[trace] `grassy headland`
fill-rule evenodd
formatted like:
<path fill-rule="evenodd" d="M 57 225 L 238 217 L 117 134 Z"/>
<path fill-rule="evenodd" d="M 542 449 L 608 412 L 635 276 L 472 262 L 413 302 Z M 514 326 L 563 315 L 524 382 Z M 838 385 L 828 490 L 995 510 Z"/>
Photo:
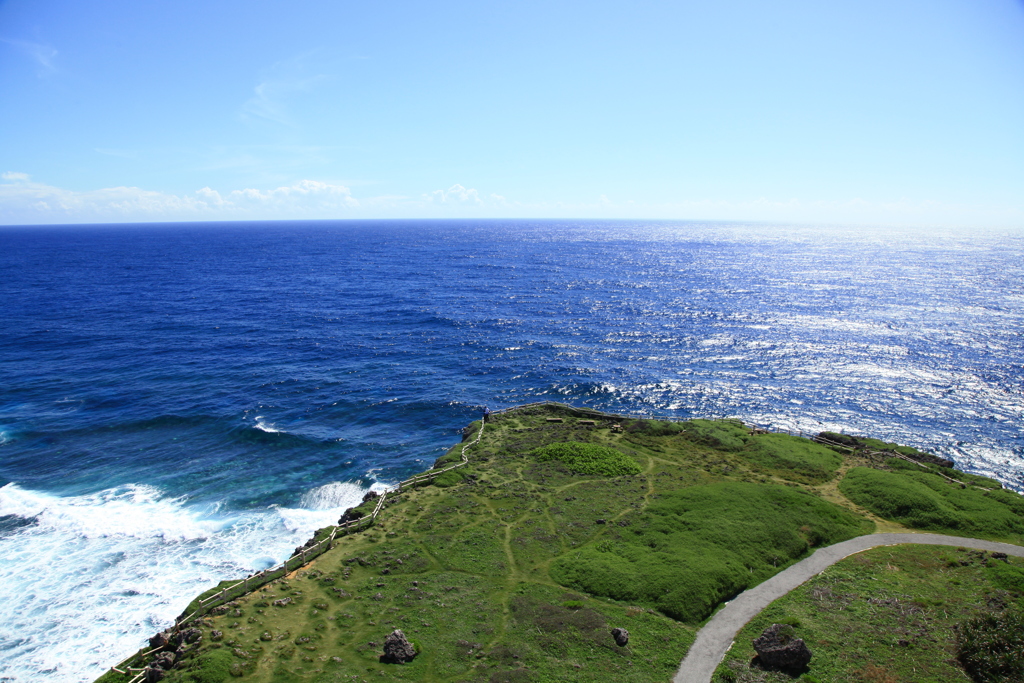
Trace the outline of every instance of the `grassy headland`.
<path fill-rule="evenodd" d="M 979 615 L 989 618 L 1018 615 L 1024 595 L 1024 560 L 1016 558 L 993 559 L 989 553 L 961 548 L 907 545 L 875 548 L 843 560 L 770 605 L 741 630 L 714 678 L 715 683 L 786 683 L 791 677 L 751 669 L 748 664 L 756 654 L 750 642 L 772 623 L 789 623 L 814 653 L 806 680 L 886 683 L 930 681 L 1021 681 L 1021 652 L 1018 657 L 1018 676 L 965 676 L 965 662 L 969 668 L 972 661 L 961 654 L 966 628 Z M 1024 632 L 1019 632 L 1017 641 L 1024 640 Z"/>
<path fill-rule="evenodd" d="M 821 546 L 875 531 L 920 527 L 1017 543 L 1024 541 L 1024 506 L 1019 495 L 1000 490 L 998 482 L 959 473 L 913 449 L 900 449 L 920 465 L 888 456 L 874 443 L 831 448 L 796 436 L 760 433 L 734 421 L 696 420 L 684 423 L 620 419 L 550 403 L 493 416 L 482 438 L 465 450 L 469 464 L 390 496 L 373 526 L 337 540 L 335 547 L 298 570 L 210 612 L 190 625 L 202 632 L 162 680 L 202 683 L 230 680 L 273 681 L 666 681 L 673 675 L 700 625 L 723 601 L 760 582 Z M 402 629 L 420 653 L 408 664 L 381 663 L 383 639 L 395 629 Z M 629 645 L 618 646 L 609 631 L 614 627 L 629 630 Z M 461 444 L 439 460 L 438 467 L 461 461 Z M 110 672 L 100 681 L 126 683 L 133 676 Z M 482 424 L 468 426 L 464 443 L 474 440 Z M 922 500 L 932 502 L 928 516 L 914 513 Z"/>

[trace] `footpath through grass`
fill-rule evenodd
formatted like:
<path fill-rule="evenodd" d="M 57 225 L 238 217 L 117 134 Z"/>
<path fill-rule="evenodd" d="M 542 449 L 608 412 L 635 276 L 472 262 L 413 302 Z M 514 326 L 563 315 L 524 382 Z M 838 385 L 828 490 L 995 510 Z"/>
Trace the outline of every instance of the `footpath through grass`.
<path fill-rule="evenodd" d="M 888 459 L 841 453 L 796 436 L 758 433 L 735 421 L 665 422 L 617 419 L 550 403 L 494 416 L 480 441 L 467 450 L 469 464 L 440 475 L 431 483 L 390 495 L 375 525 L 338 540 L 335 547 L 294 573 L 217 609 L 194 624 L 202 638 L 182 650 L 163 680 L 173 683 L 217 683 L 225 681 L 449 681 L 453 682 L 664 681 L 671 678 L 704 620 L 725 600 L 768 577 L 821 546 L 875 530 L 865 510 L 906 523 L 921 522 L 888 497 L 858 483 L 866 476 L 894 476 L 915 496 L 934 489 L 922 475 Z M 1024 511 L 1004 501 L 1017 495 L 972 488 L 992 481 L 974 478 L 969 489 L 1010 511 L 982 530 L 1011 543 Z M 990 511 L 957 487 L 941 504 L 977 525 L 959 524 L 961 531 L 974 531 Z M 384 638 L 400 628 L 420 653 L 408 664 L 381 663 Z M 609 632 L 615 627 L 629 630 L 629 644 L 620 648 Z M 460 460 L 461 444 L 439 461 L 438 467 Z M 127 683 L 132 676 L 110 673 L 101 678 L 106 683 Z M 842 472 L 869 471 L 835 487 Z M 481 423 L 469 426 L 465 440 L 472 441 Z"/>
<path fill-rule="evenodd" d="M 982 615 L 998 622 L 1000 615 L 1017 615 L 1024 606 L 1024 561 L 1019 558 L 994 559 L 989 553 L 961 548 L 910 545 L 874 548 L 841 561 L 766 608 L 741 631 L 715 674 L 714 683 L 789 683 L 791 676 L 751 669 L 750 663 L 756 654 L 750 642 L 774 622 L 794 625 L 794 635 L 804 640 L 814 655 L 801 681 L 843 681 L 873 683 L 917 683 L 971 680 L 964 668 L 969 622 Z M 1018 665 L 1017 675 L 974 680 L 1020 681 L 1024 676 Z M 1024 652 L 1017 661 L 1024 665 Z"/>

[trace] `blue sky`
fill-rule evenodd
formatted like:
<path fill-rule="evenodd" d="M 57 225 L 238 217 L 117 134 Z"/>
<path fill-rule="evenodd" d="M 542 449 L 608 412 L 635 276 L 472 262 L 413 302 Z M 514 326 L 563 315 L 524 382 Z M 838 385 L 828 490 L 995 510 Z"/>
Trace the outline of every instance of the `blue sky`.
<path fill-rule="evenodd" d="M 256 2 L 0 0 L 0 224 L 132 221 L 409 217 L 580 217 L 751 220 L 822 223 L 1024 227 L 1024 2 L 1017 0 L 802 2 L 360 2 Z"/>

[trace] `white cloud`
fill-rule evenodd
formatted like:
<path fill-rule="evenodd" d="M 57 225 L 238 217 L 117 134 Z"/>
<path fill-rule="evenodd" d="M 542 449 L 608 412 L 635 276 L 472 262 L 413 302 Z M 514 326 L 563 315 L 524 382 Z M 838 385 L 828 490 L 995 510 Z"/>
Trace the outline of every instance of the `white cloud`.
<path fill-rule="evenodd" d="M 509 201 L 497 193 L 484 194 L 460 184 L 421 194 L 354 197 L 346 185 L 309 179 L 263 188 L 221 190 L 205 186 L 191 193 L 175 194 L 123 186 L 84 191 L 69 190 L 32 181 L 27 173 L 9 171 L 0 174 L 0 224 L 18 224 L 303 219 L 380 218 L 444 218 L 475 217 L 518 218 L 728 220 L 841 225 L 960 226 L 1024 229 L 1024 210 L 1019 206 L 979 206 L 902 198 L 890 201 L 860 198 L 809 201 L 804 199 L 755 197 L 745 200 L 705 198 L 659 203 L 647 203 L 625 199 L 606 204 L 600 195 L 589 202 L 544 201 L 536 202 Z"/>
<path fill-rule="evenodd" d="M 0 184 L 0 224 L 36 223 L 203 220 L 298 218 L 345 218 L 359 203 L 345 186 L 312 180 L 301 180 L 293 184 L 268 190 L 248 188 L 222 193 L 206 186 L 190 194 L 177 195 L 133 187 L 117 187 L 86 191 L 74 191 L 28 181 L 27 174 L 5 173 L 3 179 L 16 181 Z"/>
<path fill-rule="evenodd" d="M 0 38 L 0 42 L 6 43 L 14 47 L 34 60 L 38 67 L 37 74 L 43 76 L 56 71 L 55 60 L 58 54 L 58 50 L 47 44 L 21 40 L 7 39 Z"/>
<path fill-rule="evenodd" d="M 326 74 L 308 75 L 308 63 L 315 54 L 310 52 L 274 64 L 267 72 L 259 84 L 254 87 L 254 95 L 241 106 L 242 118 L 252 120 L 253 118 L 292 127 L 296 125 L 290 112 L 289 102 L 295 95 L 311 91 L 318 85 L 331 79 Z"/>
<path fill-rule="evenodd" d="M 470 189 L 466 188 L 460 184 L 456 184 L 445 190 L 436 190 L 423 196 L 430 202 L 451 203 L 457 202 L 477 204 L 484 204 L 476 189 Z"/>

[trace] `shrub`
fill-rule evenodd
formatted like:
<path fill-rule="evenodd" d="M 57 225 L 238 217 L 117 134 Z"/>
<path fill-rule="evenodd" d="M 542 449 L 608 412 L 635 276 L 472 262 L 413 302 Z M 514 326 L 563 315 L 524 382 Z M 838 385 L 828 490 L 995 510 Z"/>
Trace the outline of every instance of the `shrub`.
<path fill-rule="evenodd" d="M 1022 567 L 1004 562 L 996 562 L 987 568 L 987 573 L 994 584 L 1003 589 L 1024 595 L 1024 567 Z"/>
<path fill-rule="evenodd" d="M 666 494 L 652 503 L 645 512 L 636 516 L 614 544 L 595 542 L 561 556 L 552 564 L 551 576 L 561 584 L 616 600 L 644 602 L 679 620 L 694 623 L 706 618 L 721 601 L 767 578 L 806 553 L 812 544 L 834 543 L 870 531 L 861 519 L 840 507 L 805 492 L 769 485 L 734 482 L 725 482 L 704 486 L 697 486 Z"/>
<path fill-rule="evenodd" d="M 453 469 L 436 476 L 433 480 L 433 484 L 440 487 L 450 487 L 458 484 L 464 481 L 464 478 L 458 469 Z"/>
<path fill-rule="evenodd" d="M 653 436 L 670 436 L 678 434 L 685 430 L 683 423 L 664 421 L 650 421 L 649 426 L 648 433 Z"/>
<path fill-rule="evenodd" d="M 594 444 L 574 442 L 566 442 L 552 444 L 533 450 L 532 455 L 541 461 L 559 460 L 572 471 L 581 474 L 608 476 L 617 476 L 639 474 L 642 469 L 633 459 L 621 452 L 612 448 Z"/>
<path fill-rule="evenodd" d="M 231 650 L 218 648 L 204 652 L 197 657 L 190 666 L 184 678 L 191 683 L 222 683 L 228 680 L 231 674 L 233 659 Z"/>
<path fill-rule="evenodd" d="M 759 436 L 751 440 L 743 454 L 756 468 L 795 481 L 811 484 L 823 483 L 833 478 L 837 470 L 843 461 L 841 456 L 823 445 L 801 438 L 783 434 L 769 434 Z"/>
<path fill-rule="evenodd" d="M 974 681 L 980 683 L 1012 681 L 1017 682 L 1024 681 L 1024 613 L 1019 609 L 1008 609 L 1002 612 L 981 614 L 966 620 L 955 627 L 957 642 L 957 658 Z"/>
<path fill-rule="evenodd" d="M 694 419 L 683 424 L 682 428 L 689 437 L 695 441 L 719 450 L 728 451 L 739 451 L 743 449 L 749 436 L 747 428 L 739 422 L 726 420 L 714 420 Z"/>
<path fill-rule="evenodd" d="M 1024 538 L 1024 498 L 1010 491 L 983 491 L 971 487 L 963 488 L 952 484 L 935 474 L 918 469 L 887 472 L 868 468 L 853 468 L 839 484 L 840 490 L 852 501 L 887 519 L 897 521 L 911 527 L 957 534 L 1019 541 Z"/>

